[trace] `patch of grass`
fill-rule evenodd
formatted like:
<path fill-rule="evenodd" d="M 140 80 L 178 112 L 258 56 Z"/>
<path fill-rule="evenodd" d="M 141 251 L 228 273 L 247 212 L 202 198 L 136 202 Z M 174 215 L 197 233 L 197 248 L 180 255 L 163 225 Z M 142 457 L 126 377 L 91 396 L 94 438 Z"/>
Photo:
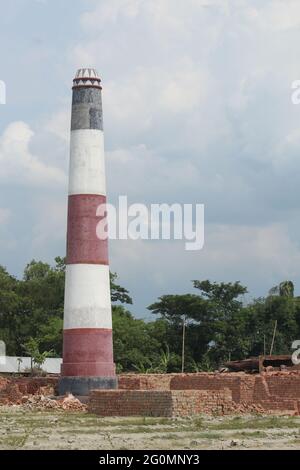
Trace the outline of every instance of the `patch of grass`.
<path fill-rule="evenodd" d="M 162 436 L 166 433 L 169 433 L 176 432 L 176 428 L 161 428 L 161 429 L 148 426 L 132 426 L 134 427 L 123 429 L 125 428 L 114 428 L 109 430 L 109 433 L 114 434 L 141 434 L 145 433 L 150 434 L 154 434 L 158 436 Z M 179 432 L 181 432 L 180 429 Z"/>
<path fill-rule="evenodd" d="M 0 446 L 3 447 L 9 447 L 18 448 L 23 447 L 27 438 L 27 434 L 20 436 L 13 435 L 7 436 L 2 439 L 1 437 L 0 441 Z"/>
<path fill-rule="evenodd" d="M 295 439 L 290 441 L 289 440 L 289 444 L 295 445 L 299 446 L 300 449 L 300 439 L 298 438 Z"/>
<path fill-rule="evenodd" d="M 168 433 L 164 435 L 162 439 L 165 440 L 173 440 L 182 439 L 182 436 L 179 435 L 174 433 Z"/>
<path fill-rule="evenodd" d="M 174 431 L 174 430 L 168 434 L 170 435 L 177 436 L 178 439 L 191 439 L 195 440 L 208 439 L 220 439 L 224 436 L 220 433 L 208 431 L 204 431 L 200 432 L 198 431 L 186 432 Z M 164 434 L 162 438 L 165 438 Z"/>
<path fill-rule="evenodd" d="M 26 422 L 20 422 L 16 421 L 13 425 L 14 428 L 20 430 L 24 430 L 24 432 L 29 429 L 34 431 L 46 429 L 50 431 L 52 430 L 50 429 L 55 429 L 55 425 L 44 421 L 35 422 L 31 420 L 27 420 Z M 6 425 L 2 427 L 4 428 L 8 425 Z"/>
<path fill-rule="evenodd" d="M 223 422 L 215 424 L 209 425 L 209 428 L 216 430 L 227 430 L 250 429 L 276 429 L 287 428 L 296 428 L 300 427 L 300 421 L 292 417 L 286 418 L 278 417 L 274 416 L 272 417 L 260 417 L 247 419 L 240 417 L 236 417 L 228 421 Z"/>
<path fill-rule="evenodd" d="M 268 438 L 268 434 L 263 431 L 258 430 L 256 431 L 248 431 L 250 432 L 244 431 L 231 434 L 230 433 L 230 438 Z"/>
<path fill-rule="evenodd" d="M 208 432 L 197 433 L 196 437 L 198 440 L 205 439 L 212 439 L 217 440 L 223 437 L 222 436 L 222 435 L 217 433 L 209 432 Z"/>
<path fill-rule="evenodd" d="M 72 432 L 75 436 L 88 435 L 97 435 L 103 437 L 104 437 L 105 434 L 98 429 L 92 428 L 88 429 L 73 429 Z M 63 433 L 65 432 L 64 430 Z"/>
<path fill-rule="evenodd" d="M 199 417 L 197 417 L 197 418 L 193 420 L 192 425 L 193 428 L 197 430 L 198 429 L 203 429 L 204 425 L 204 421 L 203 418 Z"/>
<path fill-rule="evenodd" d="M 101 422 L 102 425 L 113 426 L 119 426 L 119 427 L 131 425 L 141 425 L 145 426 L 162 425 L 169 425 L 172 423 L 172 419 L 168 418 L 163 418 L 143 417 L 123 418 L 119 417 L 121 418 L 116 418 L 116 420 L 104 420 L 100 418 Z"/>
<path fill-rule="evenodd" d="M 108 419 L 93 415 L 80 416 L 80 419 L 75 420 L 75 421 L 68 416 L 65 415 L 58 420 L 60 425 L 71 425 L 75 423 L 86 426 L 99 426 L 99 428 L 103 427 L 117 427 L 140 426 L 168 425 L 172 424 L 172 420 L 169 418 L 136 417 L 131 418 L 121 417 L 117 417 L 114 419 Z"/>

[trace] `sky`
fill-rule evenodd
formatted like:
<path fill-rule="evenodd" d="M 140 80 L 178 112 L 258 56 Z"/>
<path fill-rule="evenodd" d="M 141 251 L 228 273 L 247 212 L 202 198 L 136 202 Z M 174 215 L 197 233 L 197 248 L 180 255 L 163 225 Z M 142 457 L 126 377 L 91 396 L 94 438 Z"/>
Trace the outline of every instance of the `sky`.
<path fill-rule="evenodd" d="M 21 277 L 25 265 L 33 259 L 52 263 L 55 257 L 65 255 L 67 188 L 69 150 L 71 89 L 73 76 L 79 67 L 95 66 L 102 77 L 108 199 L 116 204 L 119 195 L 127 195 L 130 203 L 197 203 L 205 205 L 205 245 L 201 251 L 189 252 L 184 249 L 184 241 L 135 241 L 115 240 L 110 243 L 110 268 L 119 274 L 119 282 L 128 288 L 134 301 L 131 311 L 138 317 L 151 318 L 146 307 L 163 294 L 192 292 L 192 279 L 230 282 L 238 280 L 250 290 L 247 299 L 265 295 L 271 287 L 286 279 L 293 280 L 297 295 L 300 290 L 300 106 L 292 103 L 292 83 L 300 78 L 300 2 L 295 0 L 122 0 L 0 0 L 0 79 L 6 83 L 7 93 L 6 105 L 0 105 L 0 263 L 16 276 Z"/>

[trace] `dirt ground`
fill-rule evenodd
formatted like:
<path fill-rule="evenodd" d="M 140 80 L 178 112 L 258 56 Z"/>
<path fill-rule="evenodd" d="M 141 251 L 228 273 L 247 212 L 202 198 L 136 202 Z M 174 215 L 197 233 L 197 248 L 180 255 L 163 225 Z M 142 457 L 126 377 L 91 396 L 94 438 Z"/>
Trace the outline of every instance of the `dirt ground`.
<path fill-rule="evenodd" d="M 25 450 L 36 449 L 47 450 L 62 449 L 127 450 L 140 449 L 171 450 L 184 449 L 188 450 L 205 449 L 300 449 L 300 417 L 255 416 L 257 415 L 220 417 L 200 416 L 189 419 L 149 418 L 102 418 L 82 412 L 81 413 L 57 411 L 37 411 L 25 410 L 19 407 L 0 407 L 0 450 L 19 449 Z"/>

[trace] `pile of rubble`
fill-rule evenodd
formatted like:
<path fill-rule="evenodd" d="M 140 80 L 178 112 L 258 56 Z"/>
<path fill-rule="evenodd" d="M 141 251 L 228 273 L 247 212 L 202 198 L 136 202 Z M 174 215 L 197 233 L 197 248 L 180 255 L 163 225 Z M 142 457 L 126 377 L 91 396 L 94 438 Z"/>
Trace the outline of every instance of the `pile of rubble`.
<path fill-rule="evenodd" d="M 7 381 L 7 382 L 0 392 L 0 405 L 6 405 L 21 404 L 21 399 L 23 395 L 18 386 L 18 385 L 13 382 Z M 3 385 L 3 380 L 2 383 Z"/>
<path fill-rule="evenodd" d="M 260 376 L 264 376 L 269 377 L 273 376 L 280 377 L 288 377 L 286 376 L 293 377 L 299 377 L 300 373 L 300 370 L 295 370 L 297 369 L 292 370 L 284 366 L 279 370 L 271 366 L 269 366 L 265 368 L 265 370 L 260 373 Z"/>
<path fill-rule="evenodd" d="M 55 398 L 49 397 L 42 395 L 26 396 L 22 397 L 21 402 L 22 408 L 29 410 L 47 410 L 78 411 L 78 412 L 87 410 L 87 406 L 81 402 L 71 394 L 69 394 L 65 397 L 59 398 L 60 397 Z"/>
<path fill-rule="evenodd" d="M 239 403 L 233 402 L 232 403 L 228 405 L 227 404 L 225 409 L 224 410 L 224 414 L 250 414 L 254 413 L 261 414 L 267 413 L 266 412 L 262 405 L 255 403 L 243 402 Z"/>
<path fill-rule="evenodd" d="M 29 380 L 24 384 L 22 380 L 3 377 L 0 376 L 0 405 L 9 406 L 21 406 L 22 408 L 36 410 L 49 410 L 78 411 L 86 411 L 87 407 L 72 395 L 70 394 L 64 397 L 56 397 L 54 385 L 39 385 L 39 382 L 35 383 L 35 378 L 31 381 Z"/>

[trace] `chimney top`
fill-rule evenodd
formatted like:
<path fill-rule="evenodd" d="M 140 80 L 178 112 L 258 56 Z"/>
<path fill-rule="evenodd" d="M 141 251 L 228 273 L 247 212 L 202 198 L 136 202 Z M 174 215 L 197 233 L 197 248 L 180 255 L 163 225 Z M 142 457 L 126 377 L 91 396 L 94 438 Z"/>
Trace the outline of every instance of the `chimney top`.
<path fill-rule="evenodd" d="M 101 84 L 101 80 L 97 71 L 93 68 L 82 68 L 77 70 L 77 72 L 75 77 L 73 81 L 73 88 L 86 87 L 93 87 L 102 89 Z"/>

